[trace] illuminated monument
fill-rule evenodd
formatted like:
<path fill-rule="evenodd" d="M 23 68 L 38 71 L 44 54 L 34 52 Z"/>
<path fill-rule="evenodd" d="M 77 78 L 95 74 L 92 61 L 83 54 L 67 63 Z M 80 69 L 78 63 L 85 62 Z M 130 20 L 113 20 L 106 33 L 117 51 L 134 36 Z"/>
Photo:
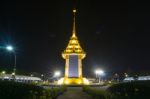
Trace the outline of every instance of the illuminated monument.
<path fill-rule="evenodd" d="M 60 80 L 64 83 L 62 84 L 87 84 L 88 82 L 89 81 L 85 78 L 83 78 L 82 71 L 82 59 L 84 59 L 86 55 L 86 54 L 82 48 L 81 48 L 80 44 L 76 35 L 76 28 L 75 24 L 76 26 L 75 22 L 76 10 L 73 10 L 74 15 L 73 24 L 73 28 L 72 35 L 69 41 L 69 43 L 67 47 L 62 53 L 62 57 L 66 60 L 65 69 L 65 74 L 63 79 Z"/>

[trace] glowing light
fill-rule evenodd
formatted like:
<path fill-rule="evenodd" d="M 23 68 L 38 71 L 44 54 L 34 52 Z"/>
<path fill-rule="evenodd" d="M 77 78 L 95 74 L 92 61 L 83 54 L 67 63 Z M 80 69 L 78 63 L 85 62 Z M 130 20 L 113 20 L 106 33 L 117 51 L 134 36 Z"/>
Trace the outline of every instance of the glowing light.
<path fill-rule="evenodd" d="M 66 50 L 67 52 L 71 52 L 73 50 L 68 50 L 70 49 Z"/>
<path fill-rule="evenodd" d="M 76 10 L 73 10 L 74 13 L 76 13 Z"/>
<path fill-rule="evenodd" d="M 126 74 L 125 77 L 128 77 L 128 74 Z"/>
<path fill-rule="evenodd" d="M 60 71 L 56 71 L 54 74 L 55 77 L 59 77 L 61 74 L 61 72 Z"/>
<path fill-rule="evenodd" d="M 75 48 L 79 48 L 79 46 L 75 46 Z"/>
<path fill-rule="evenodd" d="M 14 71 L 12 74 L 13 75 L 15 75 Z"/>
<path fill-rule="evenodd" d="M 78 49 L 77 52 L 78 52 L 82 51 Z"/>
<path fill-rule="evenodd" d="M 68 48 L 73 48 L 73 46 L 68 46 Z"/>
<path fill-rule="evenodd" d="M 70 83 L 69 80 L 65 80 L 65 84 L 69 84 Z"/>
<path fill-rule="evenodd" d="M 78 82 L 78 84 L 81 84 L 82 83 L 80 79 Z"/>
<path fill-rule="evenodd" d="M 62 85 L 64 81 L 64 78 L 60 78 L 57 83 L 58 85 Z"/>
<path fill-rule="evenodd" d="M 83 77 L 83 82 L 85 85 L 89 85 L 90 83 L 88 79 L 84 78 Z"/>
<path fill-rule="evenodd" d="M 71 44 L 72 43 L 74 44 L 78 42 L 76 40 L 72 40 Z"/>
<path fill-rule="evenodd" d="M 124 73 L 125 77 L 128 77 L 128 74 L 126 73 Z"/>
<path fill-rule="evenodd" d="M 42 77 L 45 75 L 41 74 Z"/>
<path fill-rule="evenodd" d="M 6 74 L 6 72 L 4 71 L 2 71 L 2 74 Z"/>
<path fill-rule="evenodd" d="M 12 51 L 13 49 L 13 47 L 9 45 L 10 46 L 8 46 L 5 48 L 9 51 Z"/>
<path fill-rule="evenodd" d="M 95 73 L 98 75 L 104 75 L 104 71 L 102 70 L 95 70 Z"/>

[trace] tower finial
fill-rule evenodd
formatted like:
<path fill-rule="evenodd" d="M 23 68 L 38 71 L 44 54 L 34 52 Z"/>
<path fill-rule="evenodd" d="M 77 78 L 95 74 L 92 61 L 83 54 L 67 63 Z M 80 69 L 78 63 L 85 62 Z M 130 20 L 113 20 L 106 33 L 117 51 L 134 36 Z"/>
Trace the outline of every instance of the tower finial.
<path fill-rule="evenodd" d="M 73 9 L 74 16 L 73 21 L 73 32 L 72 37 L 76 37 L 76 33 L 75 22 L 76 10 L 77 9 Z"/>

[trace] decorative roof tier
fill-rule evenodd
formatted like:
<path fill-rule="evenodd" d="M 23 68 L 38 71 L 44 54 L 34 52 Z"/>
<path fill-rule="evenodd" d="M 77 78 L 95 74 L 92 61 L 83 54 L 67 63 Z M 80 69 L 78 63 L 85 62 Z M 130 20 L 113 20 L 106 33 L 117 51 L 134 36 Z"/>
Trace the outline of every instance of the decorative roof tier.
<path fill-rule="evenodd" d="M 66 56 L 66 55 L 71 54 L 79 54 L 84 58 L 85 57 L 85 53 L 83 49 L 81 48 L 80 44 L 76 35 L 75 21 L 75 18 L 76 10 L 73 10 L 74 16 L 73 24 L 73 28 L 72 35 L 69 41 L 69 43 L 67 47 L 63 52 L 62 55 L 64 59 Z"/>

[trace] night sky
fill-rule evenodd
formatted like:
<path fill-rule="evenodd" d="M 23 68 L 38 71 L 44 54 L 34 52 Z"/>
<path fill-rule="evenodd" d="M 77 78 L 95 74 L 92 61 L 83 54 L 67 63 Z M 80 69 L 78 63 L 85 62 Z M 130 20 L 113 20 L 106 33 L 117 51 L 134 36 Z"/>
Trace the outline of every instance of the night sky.
<path fill-rule="evenodd" d="M 148 2 L 134 1 L 120 0 L 116 1 L 112 0 L 111 1 L 105 0 L 45 0 L 25 1 L 21 0 L 16 2 L 12 0 L 4 0 L 0 4 L 0 46 L 4 46 L 8 44 L 14 45 L 17 56 L 17 69 L 22 71 L 29 72 L 35 72 L 44 73 L 51 72 L 54 70 L 59 70 L 64 71 L 65 60 L 61 56 L 62 51 L 65 49 L 68 43 L 69 39 L 72 34 L 72 29 L 73 15 L 72 11 L 75 6 L 77 10 L 76 24 L 77 30 L 77 35 L 79 39 L 81 45 L 87 54 L 87 57 L 83 61 L 83 69 L 84 75 L 94 75 L 93 70 L 99 67 L 105 70 L 105 71 L 114 73 L 116 72 L 139 71 L 150 71 L 150 14 Z M 8 52 L 3 49 L 0 49 L 0 68 L 12 69 L 13 65 L 13 54 Z"/>

